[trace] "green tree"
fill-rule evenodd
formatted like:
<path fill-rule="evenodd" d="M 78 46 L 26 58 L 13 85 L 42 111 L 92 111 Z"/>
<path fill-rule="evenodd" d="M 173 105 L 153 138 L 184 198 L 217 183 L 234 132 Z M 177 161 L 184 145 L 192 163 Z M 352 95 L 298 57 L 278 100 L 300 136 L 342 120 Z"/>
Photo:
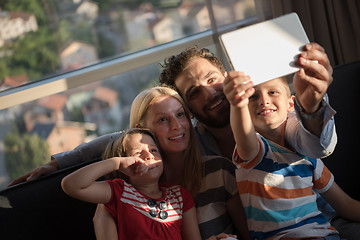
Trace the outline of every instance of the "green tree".
<path fill-rule="evenodd" d="M 16 126 L 14 125 L 12 132 L 7 135 L 4 141 L 5 143 L 5 163 L 9 177 L 12 180 L 29 172 L 35 168 L 49 161 L 50 157 L 48 146 L 47 142 L 39 137 L 38 135 L 32 134 L 20 134 Z"/>
<path fill-rule="evenodd" d="M 55 48 L 55 42 L 54 35 L 50 33 L 47 28 L 39 28 L 37 32 L 33 32 L 29 33 L 23 38 L 13 44 L 13 55 L 10 62 L 10 69 L 14 72 L 20 74 L 26 73 L 30 79 L 38 78 L 54 72 L 56 70 L 59 60 Z"/>
<path fill-rule="evenodd" d="M 101 60 L 105 58 L 114 56 L 115 52 L 115 47 L 113 43 L 113 42 L 103 35 L 104 34 L 99 33 L 98 36 L 98 41 L 99 47 L 97 48 L 98 50 L 98 54 Z"/>
<path fill-rule="evenodd" d="M 59 59 L 57 51 L 56 36 L 50 29 L 43 7 L 42 2 L 38 0 L 29 0 L 25 1 L 17 0 L 13 0 L 9 1 L 2 1 L 3 10 L 8 11 L 18 11 L 35 14 L 34 15 L 38 24 L 38 30 L 35 32 L 30 32 L 6 45 L 1 50 L 10 54 L 0 59 L 0 70 L 7 69 L 6 71 L 0 71 L 0 79 L 4 79 L 4 77 L 25 74 L 29 77 L 30 80 L 36 80 L 50 74 L 54 73 L 59 67 Z"/>
<path fill-rule="evenodd" d="M 15 11 L 31 13 L 35 15 L 38 25 L 41 25 L 46 24 L 47 19 L 44 10 L 44 6 L 43 4 L 47 2 L 46 1 L 43 3 L 39 0 L 25 0 L 27 1 L 21 0 L 2 0 L 2 2 L 1 6 L 3 6 L 3 9 L 7 11 Z"/>

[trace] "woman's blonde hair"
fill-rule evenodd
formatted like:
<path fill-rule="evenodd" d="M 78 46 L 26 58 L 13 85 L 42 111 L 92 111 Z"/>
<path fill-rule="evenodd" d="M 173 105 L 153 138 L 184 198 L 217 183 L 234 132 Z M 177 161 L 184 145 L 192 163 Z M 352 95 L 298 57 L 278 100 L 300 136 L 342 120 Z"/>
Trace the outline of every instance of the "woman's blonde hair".
<path fill-rule="evenodd" d="M 130 128 L 139 127 L 137 126 L 145 127 L 149 128 L 151 126 L 145 126 L 145 120 L 147 111 L 149 108 L 158 98 L 166 96 L 170 96 L 178 100 L 184 108 L 185 114 L 189 122 L 190 126 L 192 126 L 189 111 L 186 105 L 180 95 L 173 89 L 169 87 L 163 86 L 158 86 L 143 91 L 137 95 L 132 104 L 130 114 Z M 202 158 L 202 154 L 200 148 L 198 144 L 196 135 L 193 127 L 190 127 L 190 140 L 188 148 L 185 151 L 183 179 L 181 184 L 191 192 L 195 196 L 200 189 L 202 181 L 203 175 Z"/>

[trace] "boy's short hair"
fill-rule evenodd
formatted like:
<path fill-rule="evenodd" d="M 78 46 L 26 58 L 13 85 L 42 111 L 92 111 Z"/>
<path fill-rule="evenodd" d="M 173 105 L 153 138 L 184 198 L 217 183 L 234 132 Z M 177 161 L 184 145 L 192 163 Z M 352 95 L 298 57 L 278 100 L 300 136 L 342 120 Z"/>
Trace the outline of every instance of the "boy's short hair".
<path fill-rule="evenodd" d="M 289 98 L 292 94 L 293 93 L 292 88 L 292 81 L 294 74 L 288 74 L 290 75 L 286 75 L 278 78 L 283 82 L 283 83 L 286 89 L 286 91 L 288 95 Z"/>
<path fill-rule="evenodd" d="M 159 82 L 166 85 L 175 87 L 175 82 L 174 84 L 175 79 L 179 76 L 188 65 L 191 61 L 197 58 L 203 58 L 208 60 L 212 64 L 219 69 L 222 74 L 225 74 L 225 69 L 223 65 L 217 57 L 206 48 L 199 48 L 196 44 L 195 46 L 188 48 L 177 55 L 174 55 L 164 60 L 164 64 L 160 64 L 163 69 L 159 77 Z"/>

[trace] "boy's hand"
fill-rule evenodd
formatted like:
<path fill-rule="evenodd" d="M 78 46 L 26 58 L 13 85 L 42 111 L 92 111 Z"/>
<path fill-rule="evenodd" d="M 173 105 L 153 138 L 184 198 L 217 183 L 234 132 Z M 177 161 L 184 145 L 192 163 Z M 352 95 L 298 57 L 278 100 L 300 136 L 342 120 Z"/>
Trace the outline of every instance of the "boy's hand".
<path fill-rule="evenodd" d="M 224 86 L 223 91 L 225 95 L 230 103 L 232 105 L 239 108 L 242 108 L 248 105 L 249 99 L 254 93 L 255 91 L 253 87 L 253 83 L 250 78 L 250 76 L 246 75 L 242 72 L 234 71 L 230 71 L 226 77 L 224 81 Z"/>
<path fill-rule="evenodd" d="M 332 74 L 333 71 L 328 58 L 324 50 L 321 46 L 316 43 L 310 43 L 305 46 L 303 51 L 300 55 L 298 59 L 297 63 L 301 68 L 294 76 L 293 81 L 293 85 L 296 95 L 296 96 L 302 107 L 306 112 L 307 114 L 311 114 L 317 111 L 320 106 L 321 101 L 333 79 Z"/>

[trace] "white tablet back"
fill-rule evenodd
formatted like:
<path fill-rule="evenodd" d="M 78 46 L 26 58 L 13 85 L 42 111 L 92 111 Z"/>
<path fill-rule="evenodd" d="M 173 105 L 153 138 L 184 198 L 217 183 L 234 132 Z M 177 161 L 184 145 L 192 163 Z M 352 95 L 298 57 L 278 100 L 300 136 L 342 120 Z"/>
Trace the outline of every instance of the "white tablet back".
<path fill-rule="evenodd" d="M 295 72 L 298 70 L 293 64 L 296 57 L 301 51 L 302 47 L 309 42 L 306 34 L 296 13 L 292 13 L 274 19 L 256 24 L 230 32 L 224 34 L 220 36 L 220 41 L 233 69 L 237 71 L 241 71 L 250 76 L 255 85 L 259 84 L 263 82 Z"/>

